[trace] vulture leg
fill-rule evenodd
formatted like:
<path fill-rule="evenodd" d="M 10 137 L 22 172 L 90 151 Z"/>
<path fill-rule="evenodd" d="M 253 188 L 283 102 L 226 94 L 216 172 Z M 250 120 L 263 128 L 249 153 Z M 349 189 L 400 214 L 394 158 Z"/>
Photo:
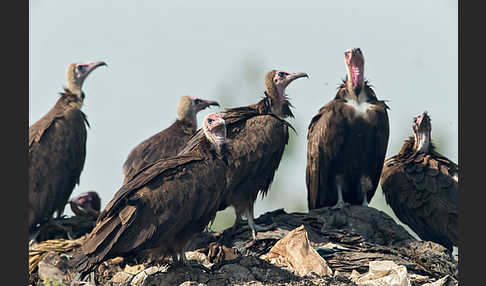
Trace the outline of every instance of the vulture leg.
<path fill-rule="evenodd" d="M 333 206 L 332 205 L 331 209 L 341 209 L 343 208 L 345 204 L 343 198 L 342 192 L 342 188 L 341 185 L 338 185 L 337 188 L 338 195 L 338 199 L 337 203 Z"/>
<path fill-rule="evenodd" d="M 236 216 L 234 225 L 240 224 L 244 224 L 245 223 L 241 215 L 242 214 L 240 214 L 236 212 L 235 211 Z"/>
<path fill-rule="evenodd" d="M 29 246 L 36 241 L 37 238 L 40 233 L 40 229 L 39 228 L 37 229 L 31 234 L 29 234 Z"/>
<path fill-rule="evenodd" d="M 257 231 L 267 231 L 272 229 L 275 228 L 275 224 L 272 224 L 267 226 L 263 226 L 259 225 L 254 222 L 253 209 L 249 210 L 246 210 L 245 213 L 248 223 L 248 227 L 251 229 L 252 233 L 253 240 L 257 240 L 257 234 L 256 236 Z"/>
<path fill-rule="evenodd" d="M 363 198 L 362 206 L 364 207 L 368 207 L 368 205 L 367 198 L 366 193 Z"/>
<path fill-rule="evenodd" d="M 362 206 L 364 207 L 368 207 L 367 195 L 369 191 L 372 187 L 371 180 L 369 177 L 365 176 L 361 176 L 360 183 L 360 188 L 361 194 L 363 197 Z"/>

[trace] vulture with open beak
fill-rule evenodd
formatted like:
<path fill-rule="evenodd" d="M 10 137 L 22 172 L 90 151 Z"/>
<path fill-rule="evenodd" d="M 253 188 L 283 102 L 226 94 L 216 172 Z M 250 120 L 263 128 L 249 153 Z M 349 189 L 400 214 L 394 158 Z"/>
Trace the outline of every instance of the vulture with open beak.
<path fill-rule="evenodd" d="M 28 214 L 29 232 L 32 233 L 35 229 L 37 224 L 41 224 L 52 218 L 53 213 L 57 211 L 57 218 L 62 214 L 75 185 L 79 183 L 79 179 L 85 161 L 87 132 L 85 124 L 89 126 L 86 116 L 81 110 L 85 96 L 82 87 L 85 80 L 90 73 L 98 67 L 107 65 L 103 62 L 95 62 L 91 63 L 74 63 L 69 65 L 66 73 L 67 85 L 54 106 L 46 115 L 29 127 L 29 186 L 28 195 L 29 203 Z"/>
<path fill-rule="evenodd" d="M 256 231 L 265 229 L 254 224 L 254 216 L 253 209 L 254 203 L 259 193 L 265 196 L 271 184 L 282 157 L 289 136 L 288 131 L 289 123 L 284 120 L 288 117 L 294 117 L 290 109 L 291 105 L 285 93 L 286 87 L 296 79 L 309 76 L 305 73 L 290 73 L 279 70 L 272 70 L 265 75 L 265 97 L 257 103 L 252 105 L 224 110 L 224 117 L 227 125 L 228 165 L 227 177 L 228 192 L 219 209 L 223 210 L 229 206 L 233 206 L 236 213 L 236 223 L 241 223 L 243 214 L 246 218 L 254 239 L 256 239 Z"/>
<path fill-rule="evenodd" d="M 457 189 L 458 183 L 458 165 L 436 151 L 431 138 L 431 121 L 429 115 L 425 112 L 414 118 L 413 125 L 413 135 L 404 144 L 398 154 L 386 160 L 381 177 L 381 185 L 387 202 L 401 221 L 406 224 L 423 240 L 432 241 L 443 245 L 452 252 L 453 246 L 458 246 L 459 236 L 459 194 Z"/>
<path fill-rule="evenodd" d="M 128 181 L 142 169 L 160 159 L 176 155 L 188 140 L 197 130 L 197 123 L 196 116 L 198 112 L 212 105 L 219 106 L 219 102 L 206 100 L 190 96 L 184 96 L 180 98 L 177 108 L 177 119 L 172 125 L 143 141 L 130 152 L 123 166 L 124 180 L 124 184 Z"/>
<path fill-rule="evenodd" d="M 99 215 L 101 207 L 101 200 L 98 194 L 94 191 L 90 191 L 81 194 L 77 196 L 70 199 L 69 200 L 70 207 L 74 214 L 80 216 L 91 216 L 96 219 Z"/>
<path fill-rule="evenodd" d="M 364 78 L 364 58 L 360 48 L 353 48 L 346 51 L 344 57 L 347 70 L 347 77 L 339 87 L 335 98 L 321 108 L 317 115 L 313 117 L 308 128 L 308 135 L 306 177 L 306 183 L 308 194 L 308 210 L 325 207 L 341 208 L 346 204 L 367 206 L 373 196 L 378 185 L 387 147 L 389 135 L 389 123 L 387 111 L 388 107 L 383 101 L 378 100 L 372 88 Z"/>
<path fill-rule="evenodd" d="M 119 189 L 100 215 L 96 226 L 87 237 L 81 248 L 81 252 L 72 262 L 82 277 L 101 262 L 115 256 L 124 256 L 136 254 L 141 251 L 150 255 L 172 256 L 174 263 L 186 263 L 185 250 L 191 238 L 203 230 L 210 221 L 214 219 L 220 202 L 226 190 L 225 180 L 226 164 L 224 156 L 225 149 L 226 128 L 222 113 L 212 113 L 205 117 L 203 124 L 204 136 L 188 141 L 182 154 L 157 161 L 150 165 L 136 175 Z"/>

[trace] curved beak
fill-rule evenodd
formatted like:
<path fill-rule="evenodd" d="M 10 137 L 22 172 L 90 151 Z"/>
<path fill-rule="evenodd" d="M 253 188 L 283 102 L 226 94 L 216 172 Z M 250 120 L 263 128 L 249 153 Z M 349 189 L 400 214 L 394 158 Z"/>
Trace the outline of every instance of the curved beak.
<path fill-rule="evenodd" d="M 220 107 L 219 103 L 215 101 L 207 100 L 198 98 L 200 103 L 196 104 L 196 112 L 198 112 L 205 109 L 210 106 L 216 106 Z"/>
<path fill-rule="evenodd" d="M 296 79 L 300 78 L 305 77 L 309 78 L 308 74 L 303 72 L 294 72 L 296 73 L 292 73 L 286 76 L 285 82 L 285 86 L 286 86 Z"/>
<path fill-rule="evenodd" d="M 105 62 L 101 61 L 96 61 L 98 62 L 93 62 L 88 64 L 87 67 L 87 73 L 89 73 L 95 69 L 101 66 L 107 66 L 107 64 Z"/>

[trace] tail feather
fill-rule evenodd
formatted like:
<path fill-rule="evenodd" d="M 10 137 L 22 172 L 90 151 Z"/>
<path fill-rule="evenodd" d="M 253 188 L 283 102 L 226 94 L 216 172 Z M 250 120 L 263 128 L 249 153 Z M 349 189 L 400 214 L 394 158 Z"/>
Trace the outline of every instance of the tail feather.
<path fill-rule="evenodd" d="M 95 264 L 90 263 L 89 257 L 87 256 L 81 251 L 81 252 L 74 256 L 74 258 L 69 262 L 69 266 L 74 269 L 80 274 L 79 279 L 81 280 L 89 273 L 94 269 L 95 265 Z"/>
<path fill-rule="evenodd" d="M 71 261 L 70 266 L 81 274 L 81 279 L 95 268 L 99 263 L 107 258 L 114 245 L 117 241 L 124 229 L 121 225 L 119 218 L 117 217 L 111 217 L 99 223 L 96 228 L 97 231 L 93 230 L 84 242 L 79 253 Z"/>

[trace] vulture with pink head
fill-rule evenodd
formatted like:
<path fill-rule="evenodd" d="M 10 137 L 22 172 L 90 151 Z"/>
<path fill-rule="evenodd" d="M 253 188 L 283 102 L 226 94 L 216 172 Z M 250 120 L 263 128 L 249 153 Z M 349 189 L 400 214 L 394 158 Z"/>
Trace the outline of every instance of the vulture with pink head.
<path fill-rule="evenodd" d="M 289 138 L 288 129 L 290 125 L 284 118 L 294 117 L 290 109 L 291 105 L 285 93 L 286 87 L 296 79 L 309 76 L 305 73 L 290 73 L 279 70 L 271 70 L 265 76 L 265 97 L 255 104 L 248 106 L 228 109 L 223 112 L 227 127 L 228 156 L 227 185 L 228 190 L 227 195 L 220 206 L 220 211 L 229 206 L 233 206 L 236 213 L 236 223 L 240 223 L 242 216 L 246 216 L 248 225 L 252 232 L 253 238 L 256 239 L 256 231 L 265 229 L 254 223 L 253 206 L 258 194 L 266 195 L 273 180 Z"/>
<path fill-rule="evenodd" d="M 100 212 L 101 206 L 101 200 L 98 194 L 94 191 L 90 191 L 81 194 L 75 197 L 71 198 L 68 202 L 72 211 L 75 215 L 82 216 L 91 216 L 96 219 L 98 218 Z"/>
<path fill-rule="evenodd" d="M 378 185 L 388 144 L 389 133 L 388 106 L 382 101 L 377 98 L 372 88 L 364 78 L 364 57 L 359 47 L 346 50 L 344 59 L 348 73 L 347 77 L 339 87 L 336 96 L 319 110 L 318 114 L 312 118 L 308 131 L 306 179 L 308 206 L 309 210 L 324 207 L 342 208 L 346 204 L 367 206 L 374 194 Z"/>
<path fill-rule="evenodd" d="M 120 188 L 101 213 L 95 227 L 87 237 L 81 248 L 81 252 L 73 259 L 72 264 L 82 276 L 93 270 L 96 265 L 109 258 L 137 254 L 141 252 L 153 256 L 171 255 L 174 263 L 186 263 L 185 250 L 192 237 L 201 232 L 215 216 L 220 202 L 226 191 L 225 179 L 226 165 L 225 158 L 226 128 L 222 113 L 211 113 L 203 121 L 203 136 L 187 142 L 183 151 L 179 155 L 156 161 L 140 172 Z"/>
<path fill-rule="evenodd" d="M 84 113 L 80 110 L 85 98 L 85 94 L 82 90 L 83 83 L 89 74 L 97 68 L 106 64 L 102 62 L 94 62 L 89 64 L 75 63 L 69 65 L 66 72 L 67 84 L 53 108 L 39 120 L 29 127 L 29 171 L 28 198 L 29 202 L 28 215 L 29 233 L 35 231 L 37 224 L 42 224 L 51 219 L 54 212 L 60 217 L 76 184 L 79 184 L 79 178 L 85 162 L 87 133 L 85 128 L 89 124 Z"/>
<path fill-rule="evenodd" d="M 425 112 L 414 118 L 412 129 L 413 135 L 404 144 L 398 154 L 386 160 L 381 177 L 381 186 L 387 202 L 401 221 L 409 226 L 421 239 L 435 242 L 441 244 L 452 251 L 454 246 L 458 246 L 459 238 L 459 206 L 458 179 L 458 165 L 436 151 L 431 139 L 431 121 L 429 115 Z"/>
<path fill-rule="evenodd" d="M 184 96 L 179 99 L 177 110 L 177 120 L 170 126 L 138 144 L 129 154 L 123 166 L 124 179 L 124 183 L 128 182 L 135 175 L 149 165 L 160 159 L 176 155 L 188 140 L 197 130 L 197 123 L 196 116 L 198 112 L 212 105 L 219 106 L 219 102 L 212 101 L 190 96 Z"/>

